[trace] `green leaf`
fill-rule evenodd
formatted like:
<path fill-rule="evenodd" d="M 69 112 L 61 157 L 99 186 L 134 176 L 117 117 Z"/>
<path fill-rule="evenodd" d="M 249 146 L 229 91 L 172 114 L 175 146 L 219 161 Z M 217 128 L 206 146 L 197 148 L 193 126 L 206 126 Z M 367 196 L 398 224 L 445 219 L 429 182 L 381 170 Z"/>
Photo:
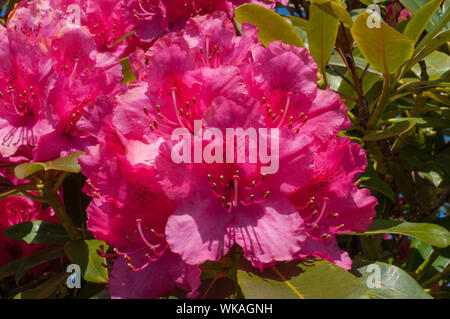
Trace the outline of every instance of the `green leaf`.
<path fill-rule="evenodd" d="M 367 135 L 363 137 L 363 140 L 368 141 L 374 141 L 386 139 L 399 136 L 411 130 L 416 124 L 417 123 L 413 120 L 404 120 L 406 121 L 395 122 L 390 126 L 382 131 L 381 131 L 377 133 Z"/>
<path fill-rule="evenodd" d="M 450 69 L 450 57 L 448 54 L 438 51 L 434 51 L 424 59 L 426 64 L 428 76 L 431 81 L 440 79 L 442 75 Z M 419 78 L 421 73 L 420 67 L 417 63 L 412 69 L 413 73 L 414 72 Z"/>
<path fill-rule="evenodd" d="M 67 278 L 68 274 L 64 273 L 60 273 L 55 275 L 51 278 L 42 284 L 35 288 L 20 293 L 13 298 L 15 299 L 45 299 L 50 297 Z"/>
<path fill-rule="evenodd" d="M 265 299 L 269 298 L 284 299 L 319 299 L 368 298 L 368 292 L 358 279 L 342 268 L 323 260 L 319 260 L 310 265 L 302 265 L 298 263 L 281 263 L 272 268 L 268 268 L 261 273 L 252 269 L 247 265 L 242 265 L 237 274 L 238 283 L 245 297 L 249 299 Z"/>
<path fill-rule="evenodd" d="M 345 233 L 347 234 L 366 235 L 387 234 L 385 233 L 398 234 L 413 237 L 440 248 L 444 248 L 450 245 L 450 232 L 441 226 L 435 224 L 425 223 L 417 223 L 396 221 L 388 220 L 374 219 L 372 224 L 366 232 L 362 233 Z"/>
<path fill-rule="evenodd" d="M 358 15 L 352 27 L 351 32 L 361 51 L 364 56 L 374 69 L 386 74 L 391 74 L 396 72 L 412 55 L 414 46 L 411 40 L 382 21 L 380 21 L 380 28 L 369 28 L 367 22 L 371 17 L 370 13 L 366 12 Z"/>
<path fill-rule="evenodd" d="M 429 55 L 442 45 L 450 41 L 450 30 L 446 30 L 448 31 L 442 32 L 440 33 L 433 38 L 428 42 L 426 46 L 425 46 L 419 51 L 414 53 L 414 57 L 408 62 L 406 69 L 408 69 Z"/>
<path fill-rule="evenodd" d="M 108 283 L 108 273 L 106 268 L 101 265 L 106 263 L 106 259 L 98 255 L 97 251 L 103 244 L 105 252 L 108 248 L 108 246 L 105 242 L 94 240 L 75 240 L 67 243 L 64 248 L 66 254 L 72 263 L 80 266 L 83 278 L 88 282 L 97 283 Z"/>
<path fill-rule="evenodd" d="M 401 4 L 407 8 L 413 16 L 412 20 L 418 13 L 420 17 L 425 20 L 427 16 L 423 13 L 419 14 L 422 9 L 428 5 L 432 1 L 428 0 L 400 0 Z M 428 32 L 432 31 L 437 26 L 444 16 L 444 12 L 439 9 L 439 10 L 431 12 L 431 16 L 427 20 L 425 24 L 426 28 Z M 438 7 L 442 1 L 443 0 L 439 0 Z"/>
<path fill-rule="evenodd" d="M 81 152 L 77 152 L 64 157 L 59 158 L 46 162 L 27 163 L 21 164 L 15 167 L 15 174 L 18 179 L 23 179 L 39 171 L 44 170 L 56 170 L 73 173 L 78 173 L 82 170 L 78 163 L 78 157 L 85 153 Z"/>
<path fill-rule="evenodd" d="M 30 269 L 51 260 L 53 260 L 64 256 L 64 251 L 63 247 L 57 247 L 41 250 L 31 255 L 26 256 L 16 260 L 0 268 L 0 279 L 8 277 L 16 273 L 16 281 L 18 282 L 23 275 Z"/>
<path fill-rule="evenodd" d="M 283 16 L 284 18 L 289 20 L 292 24 L 294 26 L 299 28 L 304 31 L 307 31 L 308 25 L 308 20 L 294 16 Z"/>
<path fill-rule="evenodd" d="M 325 0 L 311 0 L 312 4 L 313 3 L 322 10 L 333 16 L 335 18 L 343 22 L 346 27 L 351 28 L 353 24 L 353 21 L 350 15 L 346 9 L 339 3 L 335 1 Z"/>
<path fill-rule="evenodd" d="M 336 55 L 331 55 L 329 62 L 330 65 L 346 68 L 346 65 L 342 59 L 343 58 L 339 55 L 334 54 Z M 365 59 L 357 56 L 354 56 L 353 58 L 355 62 L 355 65 L 358 70 L 362 71 L 367 68 L 366 67 L 368 63 Z M 382 76 L 382 73 L 377 71 L 373 69 L 369 66 L 366 71 L 367 73 L 371 73 L 377 75 Z"/>
<path fill-rule="evenodd" d="M 81 189 L 85 186 L 86 178 L 81 174 L 71 174 L 64 179 L 63 184 L 63 197 L 66 210 L 71 219 L 76 227 L 84 227 L 87 219 L 86 210 L 92 198 L 83 193 Z"/>
<path fill-rule="evenodd" d="M 433 14 L 439 7 L 442 0 L 432 0 L 419 9 L 414 15 L 407 25 L 404 31 L 404 35 L 411 39 L 415 43 L 425 29 Z"/>
<path fill-rule="evenodd" d="M 422 287 L 411 277 L 403 270 L 395 266 L 380 262 L 376 262 L 374 263 L 368 263 L 358 266 L 353 272 L 367 288 L 371 297 L 378 299 L 432 299 L 432 297 L 424 291 Z M 379 270 L 379 277 L 378 279 L 375 272 Z"/>
<path fill-rule="evenodd" d="M 373 168 L 373 163 L 368 165 L 368 169 L 364 172 L 360 178 L 361 181 L 360 186 L 363 187 L 368 188 L 371 190 L 379 192 L 383 194 L 389 198 L 393 202 L 395 202 L 395 195 L 391 187 L 382 180 L 381 179 L 378 174 Z"/>
<path fill-rule="evenodd" d="M 40 244 L 45 245 L 58 244 L 63 243 L 69 240 L 69 238 L 64 228 L 61 224 L 43 221 L 32 221 L 15 224 L 4 231 L 4 235 L 11 239 L 21 241 L 30 244 Z"/>
<path fill-rule="evenodd" d="M 326 76 L 325 69 L 333 50 L 336 40 L 338 29 L 338 25 L 339 21 L 319 8 L 316 4 L 311 4 L 309 11 L 309 18 L 307 34 L 308 36 L 309 49 L 312 56 L 318 65 L 323 76 Z"/>
<path fill-rule="evenodd" d="M 441 128 L 445 128 L 450 127 L 450 120 L 442 118 L 420 117 L 406 117 L 404 118 L 400 118 L 390 119 L 387 121 L 394 123 L 407 122 L 414 121 L 418 127 L 428 127 Z"/>
<path fill-rule="evenodd" d="M 132 82 L 136 80 L 135 74 L 134 74 L 128 59 L 128 57 L 126 57 L 122 59 L 121 58 L 120 62 L 122 66 L 122 73 L 124 77 L 122 81 L 124 84 Z"/>
<path fill-rule="evenodd" d="M 411 242 L 408 254 L 407 261 L 406 269 L 410 271 L 415 271 L 424 261 L 428 257 L 432 254 L 433 250 L 432 246 L 422 241 L 416 239 Z M 444 270 L 446 266 L 450 264 L 450 246 L 441 251 L 439 255 L 436 259 L 430 266 L 425 269 L 423 274 L 419 282 L 423 282 L 429 279 L 436 274 L 440 273 Z"/>
<path fill-rule="evenodd" d="M 304 45 L 302 38 L 298 35 L 293 26 L 282 17 L 273 11 L 257 5 L 255 4 L 247 3 L 235 9 L 235 16 L 241 25 L 246 22 L 258 27 L 259 32 L 258 37 L 262 44 L 266 45 L 270 42 L 280 40 L 284 43 L 294 45 L 302 48 Z"/>

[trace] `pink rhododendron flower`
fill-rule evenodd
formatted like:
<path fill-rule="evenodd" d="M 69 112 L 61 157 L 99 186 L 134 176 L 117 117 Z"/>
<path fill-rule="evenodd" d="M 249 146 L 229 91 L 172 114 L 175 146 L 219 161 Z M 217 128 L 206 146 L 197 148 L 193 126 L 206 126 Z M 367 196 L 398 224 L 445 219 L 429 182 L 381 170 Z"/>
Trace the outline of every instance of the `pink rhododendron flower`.
<path fill-rule="evenodd" d="M 123 0 L 124 13 L 130 23 L 134 25 L 136 29 L 136 34 L 144 41 L 152 41 L 171 31 L 177 31 L 182 29 L 190 18 L 197 15 L 203 15 L 220 11 L 226 12 L 229 17 L 232 17 L 234 8 L 245 3 L 256 3 L 267 7 L 273 9 L 277 2 L 285 5 L 289 2 L 286 0 L 277 1 L 247 0 L 179 0 Z"/>
<path fill-rule="evenodd" d="M 1 105 L 0 112 L 0 155 L 6 157 L 13 155 L 20 149 L 28 155 L 31 148 L 36 146 L 41 136 L 52 131 L 52 118 L 48 102 L 49 93 L 54 86 L 55 77 L 52 71 L 54 63 L 49 54 L 38 46 L 30 43 L 22 33 L 0 27 L 0 101 Z"/>
<path fill-rule="evenodd" d="M 346 252 L 339 250 L 333 235 L 348 232 L 364 232 L 370 225 L 375 215 L 376 198 L 370 195 L 369 189 L 359 189 L 354 183 L 367 166 L 366 156 L 362 148 L 357 143 L 350 143 L 350 139 L 338 138 L 329 142 L 324 151 L 315 153 L 314 159 L 314 172 L 306 186 L 301 188 L 292 195 L 291 199 L 297 207 L 307 227 L 308 239 L 298 255 L 305 256 L 309 253 L 333 262 L 342 267 L 347 269 L 351 268 L 351 261 Z"/>
<path fill-rule="evenodd" d="M 97 140 L 92 136 L 94 132 L 82 128 L 79 123 L 85 112 L 89 112 L 88 106 L 97 103 L 106 104 L 101 102 L 109 99 L 112 104 L 112 98 L 107 97 L 113 95 L 118 91 L 122 77 L 121 69 L 118 58 L 110 53 L 99 53 L 96 49 L 95 44 L 85 29 L 77 27 L 66 27 L 52 40 L 52 55 L 56 62 L 53 70 L 59 75 L 58 82 L 49 97 L 56 120 L 55 130 L 41 138 L 34 154 L 34 161 L 45 161 L 77 151 L 84 151 L 87 146 L 96 144 Z M 90 125 L 90 129 L 96 129 Z"/>
<path fill-rule="evenodd" d="M 148 157 L 143 158 L 138 144 L 131 142 L 128 146 L 128 153 L 132 162 L 120 153 L 107 159 L 103 156 L 103 152 L 110 153 L 113 149 L 121 150 L 112 145 L 120 142 L 108 140 L 100 145 L 89 148 L 87 155 L 82 157 L 81 162 L 85 173 L 89 178 L 88 191 L 94 198 L 88 209 L 88 228 L 94 234 L 96 238 L 105 241 L 114 248 L 115 254 L 105 256 L 118 259 L 114 262 L 109 284 L 109 290 L 112 298 L 156 298 L 168 293 L 176 286 L 191 292 L 187 296 L 195 296 L 200 283 L 200 271 L 197 266 L 188 265 L 177 255 L 170 251 L 166 241 L 164 230 L 167 219 L 173 209 L 173 205 L 165 195 L 155 179 L 155 170 L 151 164 L 155 155 L 147 152 Z M 99 169 L 91 176 L 94 166 Z"/>
<path fill-rule="evenodd" d="M 124 17 L 121 7 L 121 1 L 109 0 L 98 1 L 76 0 L 35 0 L 31 1 L 23 1 L 18 3 L 8 20 L 8 27 L 13 27 L 35 38 L 47 40 L 57 34 L 60 29 L 66 26 L 82 26 L 88 29 L 91 37 L 95 41 L 96 47 L 99 52 L 109 52 L 119 56 L 125 56 L 141 44 L 136 37 L 130 34 L 133 27 Z"/>

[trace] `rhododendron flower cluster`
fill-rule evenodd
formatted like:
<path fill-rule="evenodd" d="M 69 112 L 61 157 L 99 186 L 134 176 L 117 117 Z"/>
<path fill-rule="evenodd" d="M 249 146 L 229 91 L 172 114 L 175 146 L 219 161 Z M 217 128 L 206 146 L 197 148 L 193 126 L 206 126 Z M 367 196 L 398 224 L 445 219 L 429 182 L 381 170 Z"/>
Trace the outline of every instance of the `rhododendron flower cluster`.
<path fill-rule="evenodd" d="M 88 229 L 96 239 L 106 241 L 113 251 L 99 250 L 112 267 L 108 288 L 112 298 L 158 298 L 178 287 L 188 292 L 187 297 L 197 297 L 200 284 L 201 265 L 208 261 L 218 261 L 235 246 L 240 247 L 246 260 L 259 270 L 271 267 L 277 262 L 299 260 L 314 256 L 328 260 L 346 269 L 352 265 L 349 255 L 338 247 L 335 235 L 347 232 L 365 232 L 375 215 L 376 200 L 367 189 L 358 188 L 356 182 L 368 163 L 363 148 L 337 133 L 350 126 L 344 101 L 330 89 L 322 90 L 317 87 L 317 66 L 307 50 L 275 41 L 264 47 L 257 39 L 258 28 L 244 22 L 239 36 L 232 20 L 233 8 L 245 2 L 255 2 L 273 9 L 276 1 L 225 0 L 221 1 L 126 0 L 122 1 L 39 0 L 20 3 L 11 14 L 7 28 L 0 28 L 0 153 L 5 162 L 46 161 L 76 152 L 85 152 L 80 158 L 81 173 L 88 178 L 83 191 L 93 199 L 88 208 Z M 232 145 L 234 162 L 225 160 L 225 152 L 214 153 L 215 162 L 175 163 L 172 157 L 178 141 L 171 134 L 180 127 L 189 135 L 192 149 L 198 144 L 208 147 L 214 136 L 203 137 L 200 132 L 214 128 L 224 139 L 228 129 L 264 131 L 269 154 L 277 154 L 278 170 L 270 174 L 262 173 L 263 160 L 249 160 L 259 150 L 249 140 L 242 159 L 238 159 L 239 143 Z M 30 219 L 43 212 L 29 198 L 14 198 L 0 202 L 0 220 Z M 120 58 L 127 55 L 137 81 L 122 85 Z M 201 130 L 195 128 L 200 120 Z"/>

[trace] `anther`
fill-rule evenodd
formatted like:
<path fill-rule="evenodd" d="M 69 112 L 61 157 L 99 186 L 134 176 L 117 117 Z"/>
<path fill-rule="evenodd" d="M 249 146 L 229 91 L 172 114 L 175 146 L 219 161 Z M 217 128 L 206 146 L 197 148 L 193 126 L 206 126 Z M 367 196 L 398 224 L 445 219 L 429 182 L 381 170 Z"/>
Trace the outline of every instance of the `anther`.
<path fill-rule="evenodd" d="M 270 195 L 270 191 L 266 191 L 265 195 L 264 193 L 264 198 L 267 199 Z"/>

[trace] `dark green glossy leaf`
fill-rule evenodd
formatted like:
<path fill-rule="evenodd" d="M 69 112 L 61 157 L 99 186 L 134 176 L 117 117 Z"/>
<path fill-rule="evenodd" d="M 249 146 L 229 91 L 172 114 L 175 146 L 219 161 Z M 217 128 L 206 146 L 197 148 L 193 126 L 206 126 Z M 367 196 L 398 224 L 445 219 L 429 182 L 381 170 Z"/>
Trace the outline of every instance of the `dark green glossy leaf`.
<path fill-rule="evenodd" d="M 317 299 L 368 298 L 368 292 L 358 279 L 345 270 L 335 265 L 323 260 L 319 260 L 307 265 L 303 265 L 295 263 L 287 263 L 279 264 L 272 268 L 266 269 L 262 274 L 255 270 L 251 270 L 248 265 L 240 267 L 237 274 L 238 283 L 245 297 L 251 299 L 262 299 L 266 298 L 287 299 Z"/>
<path fill-rule="evenodd" d="M 68 275 L 68 274 L 64 273 L 60 273 L 55 275 L 51 278 L 42 284 L 35 288 L 20 293 L 13 298 L 16 299 L 45 299 L 49 297 L 54 294 L 60 285 L 64 283 Z"/>
<path fill-rule="evenodd" d="M 432 246 L 420 240 L 416 239 L 411 243 L 408 254 L 407 261 L 406 269 L 410 271 L 415 271 L 424 261 L 428 257 L 432 254 L 433 250 Z M 450 246 L 441 251 L 439 255 L 436 259 L 430 266 L 425 269 L 423 274 L 421 277 L 419 282 L 423 282 L 429 279 L 433 276 L 437 274 L 442 272 L 450 263 Z"/>
<path fill-rule="evenodd" d="M 291 24 L 289 23 L 282 17 L 273 11 L 257 5 L 249 3 L 241 6 L 235 9 L 235 16 L 241 25 L 246 22 L 258 27 L 259 32 L 258 37 L 262 44 L 266 45 L 270 42 L 280 40 L 284 43 L 294 45 L 300 47 L 304 46 L 303 40 L 297 33 Z"/>
<path fill-rule="evenodd" d="M 416 238 L 437 247 L 444 248 L 450 245 L 450 232 L 441 226 L 435 224 L 425 223 L 417 223 L 386 220 L 374 219 L 369 229 L 364 233 L 355 233 L 358 235 L 372 235 L 390 233 L 395 234 L 399 234 Z M 356 234 L 354 233 L 346 233 L 349 234 Z"/>
<path fill-rule="evenodd" d="M 51 260 L 53 260 L 64 256 L 64 251 L 63 247 L 57 247 L 41 250 L 35 253 L 16 260 L 0 268 L 0 279 L 8 277 L 16 273 L 16 281 L 19 281 L 22 276 L 30 269 Z"/>
<path fill-rule="evenodd" d="M 373 191 L 379 192 L 386 196 L 393 202 L 395 202 L 395 195 L 391 187 L 384 182 L 379 176 L 375 170 L 373 169 L 372 164 L 369 164 L 368 169 L 364 172 L 360 178 L 361 182 L 359 186 L 368 188 Z"/>
<path fill-rule="evenodd" d="M 69 240 L 69 238 L 64 228 L 61 224 L 43 221 L 31 221 L 16 224 L 10 227 L 4 231 L 4 235 L 11 239 L 22 241 L 29 244 L 41 244 L 46 245 L 63 243 Z"/>
<path fill-rule="evenodd" d="M 356 266 L 353 272 L 367 288 L 371 297 L 377 299 L 432 299 L 414 279 L 401 269 L 395 266 L 380 262 L 375 262 L 362 265 Z M 379 270 L 379 277 L 377 277 L 377 273 Z"/>
<path fill-rule="evenodd" d="M 86 178 L 81 174 L 71 174 L 64 179 L 63 184 L 63 197 L 66 209 L 68 214 L 76 227 L 83 227 L 85 224 L 87 219 L 86 210 L 91 200 L 91 198 L 83 193 L 81 189 L 85 186 Z"/>

